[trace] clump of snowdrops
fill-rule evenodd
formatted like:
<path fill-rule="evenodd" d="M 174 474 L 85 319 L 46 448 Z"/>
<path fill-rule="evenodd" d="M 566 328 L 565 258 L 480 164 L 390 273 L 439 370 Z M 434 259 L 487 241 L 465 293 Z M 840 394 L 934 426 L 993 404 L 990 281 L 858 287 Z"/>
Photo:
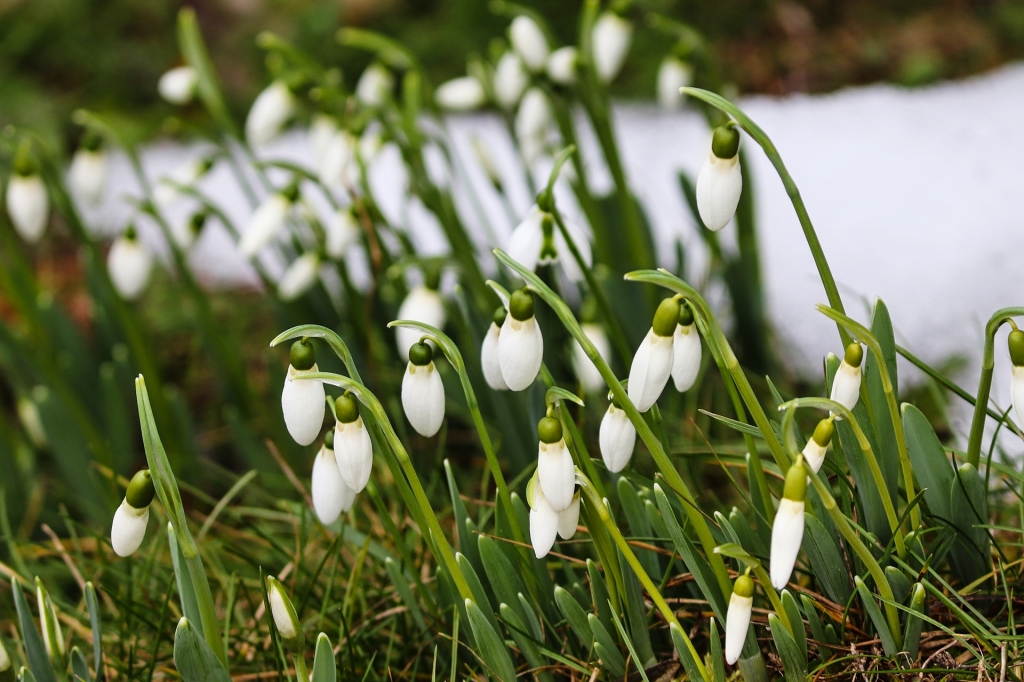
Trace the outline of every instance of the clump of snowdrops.
<path fill-rule="evenodd" d="M 5 136 L 12 162 L 6 182 L 3 285 L 24 330 L 3 335 L 3 360 L 25 437 L 17 446 L 54 456 L 80 494 L 74 505 L 110 522 L 109 535 L 65 516 L 69 538 L 45 531 L 77 584 L 53 599 L 40 578 L 41 559 L 24 556 L 1 504 L 18 625 L 0 645 L 0 676 L 26 681 L 152 677 L 169 656 L 185 682 L 263 670 L 302 680 L 489 677 L 695 679 L 717 682 L 736 672 L 749 682 L 868 671 L 895 676 L 961 670 L 995 679 L 1018 674 L 1014 591 L 1019 583 L 1018 467 L 995 460 L 1001 429 L 1019 435 L 1024 401 L 1024 333 L 1014 325 L 1024 308 L 1001 309 L 987 325 L 980 387 L 974 396 L 897 345 L 885 303 L 875 301 L 866 326 L 847 313 L 798 190 L 767 134 L 726 98 L 698 34 L 629 2 L 583 6 L 578 44 L 558 47 L 541 16 L 513 4 L 494 4 L 509 20 L 508 36 L 491 55 L 469 59 L 466 75 L 431 88 L 411 52 L 383 36 L 346 28 L 337 37 L 373 60 L 352 84 L 270 33 L 260 37 L 272 78 L 239 125 L 225 103 L 193 13 L 184 9 L 178 22 L 182 62 L 159 80 L 159 94 L 190 116 L 203 111 L 213 131 L 199 155 L 167 177 L 149 179 L 131 140 L 97 113 L 78 112 L 83 138 L 66 174 L 45 143 L 26 130 Z M 642 207 L 629 188 L 609 116 L 608 84 L 618 77 L 635 36 L 645 29 L 672 40 L 656 84 L 662 107 L 699 106 L 709 122 L 709 143 L 695 182 L 681 174 L 681 188 L 732 302 L 732 315 L 722 316 L 704 299 L 709 280 L 661 269 Z M 836 353 L 825 357 L 822 396 L 783 398 L 785 389 L 744 369 L 773 367 L 763 320 L 745 153 L 766 153 L 789 193 L 829 301 L 816 311 L 836 323 Z M 139 315 L 159 263 L 170 265 L 175 295 L 189 303 L 236 451 L 252 466 L 216 500 L 175 475 L 198 471 L 188 410 L 166 379 Z M 281 333 L 270 341 L 270 388 L 255 386 L 245 358 L 189 265 L 190 250 L 212 229 L 226 230 L 263 285 Z M 481 139 L 474 158 L 514 225 L 498 247 L 472 228 L 454 188 L 473 193 L 446 135 L 444 112 L 492 107 L 505 123 L 523 167 L 500 168 Z M 102 342 L 93 345 L 42 301 L 23 248 L 42 249 L 52 206 L 82 251 Z M 410 233 L 377 205 L 368 170 L 384 147 L 396 148 L 408 173 L 407 197 L 433 215 L 449 243 L 445 256 L 423 256 Z M 898 401 L 897 353 L 926 372 L 940 389 L 976 405 L 966 453 L 945 447 L 921 409 Z M 78 207 L 103 198 L 110 154 L 124 153 L 138 178 L 135 217 L 107 249 L 83 223 Z M 997 332 L 1007 326 L 1016 423 L 989 402 Z M 592 129 L 615 186 L 607 197 L 593 193 L 577 142 L 580 121 Z M 236 225 L 204 183 L 215 172 L 230 174 L 252 205 L 249 219 Z M 287 129 L 305 126 L 311 152 L 306 164 L 276 159 L 267 147 Z M 535 203 L 516 208 L 506 191 L 511 172 L 523 172 Z M 125 415 L 135 404 L 147 466 L 135 472 L 125 452 L 139 436 Z M 138 226 L 156 225 L 170 257 L 157 260 Z M 727 256 L 716 232 L 739 231 L 740 254 Z M 184 224 L 172 225 L 165 212 L 177 202 L 189 206 Z M 427 157 L 441 153 L 446 178 L 428 170 Z M 22 592 L 35 588 L 39 626 Z M 121 405 L 131 375 L 136 401 Z M 79 346 L 99 357 L 75 360 Z"/>

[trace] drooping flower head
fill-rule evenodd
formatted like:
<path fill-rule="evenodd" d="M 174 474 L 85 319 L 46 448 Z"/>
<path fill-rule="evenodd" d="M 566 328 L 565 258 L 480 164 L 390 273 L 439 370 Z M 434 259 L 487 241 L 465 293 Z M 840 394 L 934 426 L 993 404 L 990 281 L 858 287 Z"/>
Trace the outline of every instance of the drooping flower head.
<path fill-rule="evenodd" d="M 700 368 L 702 355 L 701 341 L 689 303 L 682 301 L 679 308 L 679 317 L 673 338 L 673 360 L 671 374 L 676 390 L 680 392 L 688 391 L 693 386 Z"/>
<path fill-rule="evenodd" d="M 436 268 L 425 268 L 425 282 L 411 289 L 398 309 L 397 319 L 415 321 L 430 325 L 440 330 L 444 327 L 447 317 L 443 299 L 439 291 L 440 283 L 440 270 Z M 419 341 L 422 331 L 409 327 L 396 327 L 395 334 L 397 349 L 402 360 L 408 360 L 409 347 Z"/>
<path fill-rule="evenodd" d="M 139 238 L 134 227 L 130 225 L 121 236 L 116 239 L 108 254 L 107 266 L 112 283 L 120 295 L 127 300 L 135 300 L 142 294 L 149 280 L 153 262 L 152 254 Z"/>
<path fill-rule="evenodd" d="M 359 413 L 359 405 L 357 399 L 350 393 L 346 393 L 336 399 L 335 410 L 337 418 L 334 439 L 335 456 L 340 474 L 346 485 L 356 493 L 361 492 L 368 482 L 372 470 L 373 460 L 372 443 L 367 430 Z"/>
<path fill-rule="evenodd" d="M 393 74 L 386 66 L 378 62 L 374 62 L 364 70 L 357 83 L 355 93 L 358 100 L 369 107 L 381 107 L 391 95 L 395 83 Z"/>
<path fill-rule="evenodd" d="M 297 100 L 287 84 L 280 80 L 272 83 L 258 95 L 249 112 L 245 127 L 247 140 L 251 146 L 258 148 L 264 146 L 278 136 L 288 121 L 294 113 L 297 106 Z"/>
<path fill-rule="evenodd" d="M 531 207 L 522 221 L 513 231 L 510 237 L 507 252 L 515 260 L 530 270 L 535 270 L 539 265 L 559 263 L 572 281 L 583 281 L 584 273 L 572 252 L 564 235 L 557 225 L 553 214 L 543 210 L 536 204 Z M 590 268 L 592 261 L 592 251 L 588 237 L 580 228 L 571 221 L 563 219 L 565 227 L 585 266 Z"/>
<path fill-rule="evenodd" d="M 535 73 L 543 72 L 550 50 L 548 41 L 543 31 L 534 19 L 525 15 L 519 15 L 510 23 L 509 36 L 512 47 L 517 52 L 528 69 Z"/>
<path fill-rule="evenodd" d="M 409 361 L 403 379 L 401 396 L 404 411 L 414 429 L 420 434 L 426 437 L 431 437 L 437 433 L 443 421 L 445 413 L 445 397 L 444 386 L 433 360 L 433 350 L 427 342 L 421 340 L 408 348 Z"/>
<path fill-rule="evenodd" d="M 844 357 L 834 377 L 830 396 L 832 400 L 839 403 L 851 411 L 858 404 L 862 379 L 863 348 L 859 343 L 853 342 L 846 347 Z"/>
<path fill-rule="evenodd" d="M 747 573 L 739 575 L 734 583 L 726 617 L 725 649 L 724 653 L 726 662 L 732 666 L 740 657 L 747 634 L 751 617 L 754 591 L 754 582 L 749 576 L 749 568 Z"/>
<path fill-rule="evenodd" d="M 776 513 L 772 531 L 770 554 L 770 576 L 772 585 L 777 589 L 783 589 L 788 583 L 801 547 L 804 530 L 804 513 L 807 482 L 807 472 L 802 456 L 798 456 L 786 474 L 783 496 Z"/>
<path fill-rule="evenodd" d="M 75 197 L 88 203 L 95 204 L 99 202 L 105 188 L 107 161 L 107 156 L 103 146 L 103 137 L 89 128 L 83 137 L 81 145 L 75 153 L 68 174 L 68 180 L 69 188 Z"/>
<path fill-rule="evenodd" d="M 571 503 L 575 487 L 575 467 L 570 453 L 563 438 L 563 428 L 560 420 L 552 415 L 552 406 L 548 407 L 548 415 L 540 420 L 538 424 L 539 447 L 537 469 L 540 486 L 551 508 L 558 513 L 565 510 Z"/>
<path fill-rule="evenodd" d="M 560 512 L 553 509 L 547 499 L 540 484 L 539 476 L 536 471 L 527 486 L 527 500 L 530 506 L 530 539 L 537 558 L 542 558 L 549 553 L 557 537 L 567 540 L 573 537 L 579 524 L 580 504 L 580 493 L 577 489 L 568 506 Z"/>
<path fill-rule="evenodd" d="M 435 93 L 435 100 L 440 107 L 452 111 L 470 111 L 483 105 L 487 99 L 486 93 L 480 81 L 472 76 L 464 76 L 447 81 L 439 86 Z"/>
<path fill-rule="evenodd" d="M 592 43 L 594 67 L 600 80 L 605 83 L 613 81 L 620 71 L 627 55 L 631 44 L 633 29 L 632 23 L 611 10 L 603 12 L 595 22 L 592 31 Z"/>
<path fill-rule="evenodd" d="M 319 381 L 296 378 L 299 372 L 318 372 L 314 345 L 307 339 L 303 338 L 294 342 L 290 349 L 290 363 L 283 387 L 281 402 L 283 416 L 289 433 L 298 444 L 304 446 L 311 444 L 319 435 L 322 427 L 326 409 L 326 398 L 323 384 Z"/>
<path fill-rule="evenodd" d="M 1014 327 L 1008 336 L 1008 345 L 1010 358 L 1013 366 L 1011 388 L 1012 402 L 1019 426 L 1024 424 L 1024 332 Z"/>
<path fill-rule="evenodd" d="M 599 430 L 599 444 L 600 452 L 607 468 L 613 473 L 617 473 L 623 470 L 631 459 L 635 445 L 636 437 L 636 429 L 619 403 L 613 398 L 601 422 Z"/>
<path fill-rule="evenodd" d="M 253 213 L 239 242 L 239 250 L 245 258 L 254 258 L 258 252 L 274 240 L 285 226 L 290 214 L 300 195 L 298 184 L 293 182 L 281 191 L 270 194 Z"/>
<path fill-rule="evenodd" d="M 6 194 L 7 211 L 16 230 L 25 241 L 31 244 L 37 243 L 45 231 L 49 214 L 49 200 L 46 187 L 39 173 L 38 164 L 32 154 L 28 143 L 21 143 L 15 157 L 13 172 L 9 179 Z"/>
<path fill-rule="evenodd" d="M 576 80 L 576 73 L 578 53 L 577 48 L 573 46 L 567 46 L 558 49 L 551 53 L 547 60 L 546 69 L 549 78 L 556 83 L 563 85 L 572 85 Z"/>
<path fill-rule="evenodd" d="M 693 77 L 693 69 L 691 65 L 674 55 L 665 56 L 659 68 L 657 79 L 657 96 L 659 104 L 663 109 L 671 111 L 680 108 L 683 100 L 682 88 L 690 85 Z"/>
<path fill-rule="evenodd" d="M 605 381 L 597 367 L 577 341 L 573 339 L 571 343 L 573 367 L 585 391 L 589 393 L 597 393 L 605 388 Z M 602 325 L 591 322 L 584 322 L 581 326 L 581 330 L 597 351 L 600 356 L 607 361 L 610 357 L 611 351 L 610 341 Z"/>
<path fill-rule="evenodd" d="M 334 451 L 334 430 L 330 429 L 324 436 L 323 446 L 314 460 L 311 478 L 311 493 L 314 510 L 321 522 L 325 525 L 333 523 L 343 512 L 347 512 L 353 504 L 356 493 L 346 485 L 339 472 Z"/>
<path fill-rule="evenodd" d="M 135 474 L 129 484 L 124 499 L 114 515 L 111 532 L 111 544 L 116 554 L 123 557 L 133 554 L 139 547 L 144 538 L 149 516 L 149 509 L 155 495 L 155 490 L 150 470 L 144 469 Z"/>
<path fill-rule="evenodd" d="M 191 66 L 179 66 L 169 70 L 160 77 L 157 87 L 160 96 L 169 103 L 177 105 L 184 105 L 189 103 L 195 95 L 198 82 L 198 74 Z"/>
<path fill-rule="evenodd" d="M 525 162 L 530 166 L 547 150 L 549 137 L 554 120 L 548 98 L 539 87 L 531 87 L 522 98 L 517 111 L 514 125 L 515 135 Z"/>
<path fill-rule="evenodd" d="M 738 154 L 740 139 L 740 133 L 734 121 L 729 122 L 715 129 L 712 140 L 712 150 L 699 172 L 696 187 L 696 196 L 699 214 L 706 227 L 713 231 L 719 231 L 730 222 L 737 208 L 742 189 L 742 178 Z"/>
<path fill-rule="evenodd" d="M 503 306 L 499 306 L 495 311 L 490 325 L 482 343 L 481 352 L 481 364 L 484 377 L 489 387 L 494 390 L 508 390 L 508 386 L 505 382 L 501 370 L 499 355 L 499 337 L 508 312 Z"/>
<path fill-rule="evenodd" d="M 815 474 L 820 470 L 825 458 L 827 450 L 835 431 L 834 422 L 834 417 L 830 417 L 820 420 L 816 426 L 812 436 L 807 442 L 802 452 L 806 464 Z"/>
<path fill-rule="evenodd" d="M 511 294 L 509 305 L 509 314 L 505 317 L 498 339 L 498 356 L 501 373 L 506 385 L 513 391 L 521 391 L 531 386 L 538 374 L 543 360 L 543 337 L 534 313 L 534 295 L 525 287 Z"/>
<path fill-rule="evenodd" d="M 507 111 L 515 108 L 529 83 L 529 76 L 519 55 L 511 50 L 504 53 L 496 65 L 493 80 L 494 95 L 499 106 Z"/>
<path fill-rule="evenodd" d="M 657 401 L 664 389 L 672 372 L 673 362 L 674 335 L 680 318 L 680 303 L 676 297 L 664 299 L 659 305 L 653 319 L 652 327 L 636 352 L 630 370 L 628 388 L 629 397 L 639 412 L 646 412 Z"/>

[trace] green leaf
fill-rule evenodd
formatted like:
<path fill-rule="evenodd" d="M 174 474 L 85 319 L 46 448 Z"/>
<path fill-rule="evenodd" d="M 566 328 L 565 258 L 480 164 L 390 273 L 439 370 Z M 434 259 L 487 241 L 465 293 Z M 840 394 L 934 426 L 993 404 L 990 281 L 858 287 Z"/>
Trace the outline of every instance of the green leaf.
<path fill-rule="evenodd" d="M 821 587 L 832 601 L 841 604 L 846 603 L 852 593 L 852 589 L 839 548 L 836 543 L 836 536 L 830 533 L 815 516 L 805 513 L 805 533 L 803 546 L 807 554 L 813 574 Z"/>
<path fill-rule="evenodd" d="M 461 553 L 456 553 L 456 560 L 459 568 L 463 574 L 477 603 L 485 605 L 486 609 L 481 611 L 485 616 L 494 630 L 498 631 L 498 623 L 490 604 L 489 598 L 475 570 L 468 560 L 466 556 Z"/>
<path fill-rule="evenodd" d="M 798 605 L 793 595 L 787 588 L 781 591 L 781 600 L 787 616 L 792 627 L 792 634 L 801 654 L 801 658 L 806 661 L 808 657 L 806 635 L 803 624 L 803 618 Z"/>
<path fill-rule="evenodd" d="M 915 406 L 906 403 L 901 406 L 902 417 L 910 460 L 920 488 L 924 489 L 925 501 L 932 514 L 947 521 L 952 518 L 950 506 L 950 492 L 955 476 L 955 472 L 941 443 L 924 414 Z"/>
<path fill-rule="evenodd" d="M 19 621 L 20 631 L 28 661 L 28 666 L 36 682 L 58 682 L 48 656 L 41 636 L 34 623 L 31 612 L 23 593 L 19 581 L 15 579 L 12 583 L 12 590 Z"/>
<path fill-rule="evenodd" d="M 801 593 L 800 597 L 811 634 L 812 639 L 820 644 L 816 645 L 819 657 L 823 660 L 827 659 L 830 654 L 830 650 L 823 644 L 829 641 L 826 634 L 817 611 L 816 605 L 813 599 L 809 596 Z"/>
<path fill-rule="evenodd" d="M 311 682 L 336 682 L 337 676 L 336 663 L 331 643 L 329 638 L 326 634 L 321 632 L 317 638 L 313 668 L 311 678 Z"/>
<path fill-rule="evenodd" d="M 519 572 L 494 540 L 484 535 L 478 535 L 477 540 L 478 548 L 485 574 L 496 598 L 499 603 L 504 603 L 515 610 L 519 610 L 518 594 L 528 592 Z M 525 619 L 525 613 L 519 613 L 520 619 Z"/>
<path fill-rule="evenodd" d="M 748 519 L 737 507 L 733 507 L 729 515 L 729 522 L 730 526 L 735 533 L 741 545 L 750 550 L 755 556 L 768 556 L 768 551 L 758 535 L 754 532 Z"/>
<path fill-rule="evenodd" d="M 612 612 L 609 593 L 606 583 L 596 563 L 592 560 L 588 559 L 587 564 L 591 590 L 592 601 L 595 606 L 598 617 L 607 630 L 612 627 Z"/>
<path fill-rule="evenodd" d="M 631 532 L 635 537 L 651 537 L 652 531 L 643 504 L 636 490 L 626 477 L 619 477 L 617 484 L 617 490 L 620 502 Z M 656 580 L 660 577 L 661 572 L 657 554 L 645 549 L 636 549 L 634 552 L 649 576 Z"/>
<path fill-rule="evenodd" d="M 866 612 L 873 624 L 887 656 L 895 656 L 899 649 L 887 622 L 883 616 L 872 594 L 859 576 L 855 576 L 856 588 L 860 596 Z"/>
<path fill-rule="evenodd" d="M 408 581 L 396 562 L 390 557 L 386 557 L 384 563 L 391 580 L 403 602 L 407 607 L 417 626 L 421 631 L 425 631 L 427 627 L 417 600 L 413 594 Z"/>
<path fill-rule="evenodd" d="M 621 678 L 625 673 L 625 660 L 619 650 L 616 642 L 594 614 L 588 614 L 588 620 L 594 636 L 594 651 L 601 659 L 605 668 L 614 676 Z"/>
<path fill-rule="evenodd" d="M 696 680 L 701 679 L 708 679 L 702 670 L 698 661 L 694 659 L 687 644 L 685 635 L 679 625 L 675 623 L 670 623 L 670 633 L 676 650 L 682 663 L 684 668 L 692 679 Z"/>
<path fill-rule="evenodd" d="M 736 431 L 744 435 L 749 435 L 763 440 L 764 434 L 755 426 L 748 424 L 720 415 L 708 411 L 700 408 L 698 411 Z"/>
<path fill-rule="evenodd" d="M 560 400 L 567 400 L 583 407 L 585 403 L 581 397 L 563 388 L 556 386 L 552 386 L 547 389 L 545 396 L 545 404 L 551 405 Z"/>
<path fill-rule="evenodd" d="M 903 603 L 909 594 L 912 587 L 910 581 L 904 573 L 899 569 L 893 566 L 887 566 L 884 570 L 886 577 L 894 596 L 894 600 L 899 603 Z"/>
<path fill-rule="evenodd" d="M 497 630 L 475 602 L 470 599 L 465 599 L 465 606 L 473 635 L 477 646 L 476 653 L 487 668 L 491 676 L 503 682 L 515 682 L 516 675 L 514 666 L 504 641 L 498 634 Z"/>
<path fill-rule="evenodd" d="M 870 402 L 870 414 L 878 447 L 875 451 L 888 489 L 894 496 L 898 490 L 899 470 L 900 463 L 895 430 L 889 410 L 877 359 L 873 352 L 868 352 L 864 360 L 863 379 Z M 881 349 L 889 379 L 892 384 L 892 395 L 898 395 L 896 349 L 893 328 L 888 310 L 882 299 L 876 299 L 871 321 L 871 332 Z"/>
<path fill-rule="evenodd" d="M 169 522 L 167 528 L 172 564 L 174 570 L 181 608 L 184 617 L 190 621 L 198 624 L 202 623 L 201 613 L 199 607 L 188 565 L 183 556 L 173 527 Z"/>
<path fill-rule="evenodd" d="M 515 609 L 507 604 L 501 603 L 499 609 L 507 628 L 520 651 L 531 667 L 535 669 L 543 667 L 546 663 L 535 643 L 530 637 L 528 627 L 524 625 L 522 621 L 517 614 Z M 550 670 L 537 674 L 545 681 L 553 680 Z"/>
<path fill-rule="evenodd" d="M 176 630 L 174 644 L 174 660 L 177 671 L 181 676 L 184 682 L 231 682 L 230 676 L 204 638 L 197 633 L 195 628 L 187 618 L 183 617 L 179 622 Z"/>
<path fill-rule="evenodd" d="M 554 590 L 554 598 L 560 611 L 583 646 L 589 650 L 593 645 L 594 635 L 588 621 L 588 615 L 571 593 L 560 586 L 556 586 Z"/>
<path fill-rule="evenodd" d="M 647 620 L 646 603 L 641 585 L 636 574 L 627 563 L 623 554 L 618 552 L 623 581 L 623 592 L 622 599 L 631 638 L 636 648 L 638 656 L 638 664 L 645 666 L 653 663 L 655 659 L 651 642 Z M 616 616 L 613 611 L 613 621 Z"/>
<path fill-rule="evenodd" d="M 807 663 L 806 658 L 802 656 L 798 645 L 792 636 L 775 613 L 770 613 L 768 617 L 770 630 L 783 664 L 784 676 L 787 682 L 806 682 L 807 674 Z"/>
<path fill-rule="evenodd" d="M 92 676 L 88 664 L 84 656 L 79 648 L 76 646 L 72 648 L 70 658 L 72 671 L 76 679 L 80 679 L 84 682 L 92 682 Z"/>
<path fill-rule="evenodd" d="M 87 606 L 90 618 L 90 622 L 93 639 L 93 650 L 95 671 L 94 675 L 96 680 L 103 680 L 102 667 L 102 626 L 96 592 L 92 582 L 86 582 L 84 591 Z"/>
<path fill-rule="evenodd" d="M 908 654 L 911 661 L 916 661 L 918 656 L 921 632 L 924 620 L 914 614 L 924 614 L 926 593 L 924 586 L 919 582 L 914 584 L 910 604 L 911 612 L 907 613 L 904 634 L 904 649 Z"/>
<path fill-rule="evenodd" d="M 724 658 L 722 650 L 722 644 L 718 633 L 718 629 L 716 619 L 712 617 L 709 625 L 710 655 L 713 678 L 714 682 L 725 682 L 726 678 L 724 664 Z"/>
<path fill-rule="evenodd" d="M 195 11 L 190 7 L 185 7 L 178 14 L 178 40 L 182 55 L 187 63 L 197 72 L 197 89 L 200 98 L 211 115 L 226 131 L 234 132 L 234 124 L 223 98 L 212 63 L 209 57 L 196 17 Z"/>
<path fill-rule="evenodd" d="M 452 505 L 453 515 L 458 531 L 458 549 L 469 558 L 474 567 L 481 566 L 479 553 L 476 541 L 471 534 L 471 531 L 466 522 L 471 520 L 462 499 L 449 462 L 446 458 L 444 462 L 445 473 L 448 483 Z"/>
<path fill-rule="evenodd" d="M 966 462 L 959 468 L 951 486 L 950 497 L 951 521 L 956 530 L 956 537 L 949 555 L 950 562 L 958 578 L 965 583 L 973 582 L 990 571 L 990 545 L 989 536 L 984 526 L 988 524 L 988 509 L 985 485 L 976 467 Z"/>
<path fill-rule="evenodd" d="M 523 593 L 519 593 L 517 597 L 520 607 L 520 612 L 527 614 L 527 623 L 532 632 L 534 639 L 541 641 L 543 636 L 540 623 L 536 613 L 528 600 Z"/>

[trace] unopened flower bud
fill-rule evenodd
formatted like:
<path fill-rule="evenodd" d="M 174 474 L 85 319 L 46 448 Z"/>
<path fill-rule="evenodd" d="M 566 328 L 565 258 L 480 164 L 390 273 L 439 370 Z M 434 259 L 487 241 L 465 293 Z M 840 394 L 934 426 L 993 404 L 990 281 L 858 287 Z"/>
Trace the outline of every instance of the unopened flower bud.
<path fill-rule="evenodd" d="M 858 404 L 862 377 L 863 348 L 858 343 L 854 342 L 846 347 L 844 358 L 834 377 L 831 395 L 832 400 L 839 403 L 851 411 Z"/>
<path fill-rule="evenodd" d="M 798 456 L 796 460 L 790 467 L 786 474 L 783 496 L 776 513 L 771 537 L 770 564 L 771 583 L 777 589 L 783 589 L 788 583 L 801 546 L 804 529 L 804 513 L 807 484 L 807 473 L 802 457 Z"/>
<path fill-rule="evenodd" d="M 659 398 L 672 372 L 674 336 L 680 313 L 680 302 L 674 298 L 668 298 L 661 302 L 654 316 L 652 327 L 636 352 L 630 370 L 628 392 L 630 399 L 641 413 L 647 411 Z"/>
<path fill-rule="evenodd" d="M 1012 370 L 1011 393 L 1013 405 L 1018 424 L 1024 425 L 1024 331 L 1014 328 L 1010 333 L 1008 339 L 1009 353 L 1013 366 Z"/>
<path fill-rule="evenodd" d="M 835 430 L 833 418 L 825 418 L 818 422 L 811 438 L 807 442 L 802 452 L 805 461 L 808 467 L 816 474 L 820 470 L 826 455 L 827 449 Z"/>
<path fill-rule="evenodd" d="M 422 340 L 409 347 L 409 362 L 403 378 L 401 396 L 404 411 L 414 429 L 424 437 L 431 437 L 437 433 L 443 421 L 445 412 L 445 393 L 442 380 L 433 361 L 433 351 L 428 343 Z"/>
<path fill-rule="evenodd" d="M 277 630 L 285 646 L 292 651 L 300 651 L 304 640 L 301 625 L 293 605 L 282 584 L 273 576 L 266 577 L 268 599 L 270 603 L 272 616 Z"/>
<path fill-rule="evenodd" d="M 740 574 L 735 581 L 727 612 L 725 626 L 725 661 L 732 666 L 738 660 L 745 642 L 751 617 L 754 591 L 754 582 L 747 574 Z"/>
<path fill-rule="evenodd" d="M 502 376 L 507 386 L 514 391 L 524 390 L 532 384 L 538 375 L 543 359 L 543 337 L 534 313 L 534 295 L 525 287 L 511 294 L 509 306 L 509 313 L 505 319 L 498 340 L 498 356 Z"/>
<path fill-rule="evenodd" d="M 697 181 L 696 194 L 699 214 L 706 227 L 713 231 L 721 230 L 729 223 L 736 211 L 742 189 L 742 178 L 738 154 L 740 134 L 732 121 L 716 129 L 712 141 L 712 151 L 700 170 Z"/>

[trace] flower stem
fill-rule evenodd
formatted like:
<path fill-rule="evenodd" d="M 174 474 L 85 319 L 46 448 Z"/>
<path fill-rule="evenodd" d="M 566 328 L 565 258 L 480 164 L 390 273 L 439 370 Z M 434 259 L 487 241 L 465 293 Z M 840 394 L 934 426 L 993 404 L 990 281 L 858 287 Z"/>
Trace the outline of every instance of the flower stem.
<path fill-rule="evenodd" d="M 967 462 L 972 464 L 976 469 L 979 465 L 981 445 L 984 429 L 985 419 L 991 387 L 994 367 L 994 346 L 995 336 L 999 328 L 1012 317 L 1024 315 L 1024 308 L 1014 307 L 997 310 L 987 323 L 981 373 L 969 438 L 967 453 Z"/>

